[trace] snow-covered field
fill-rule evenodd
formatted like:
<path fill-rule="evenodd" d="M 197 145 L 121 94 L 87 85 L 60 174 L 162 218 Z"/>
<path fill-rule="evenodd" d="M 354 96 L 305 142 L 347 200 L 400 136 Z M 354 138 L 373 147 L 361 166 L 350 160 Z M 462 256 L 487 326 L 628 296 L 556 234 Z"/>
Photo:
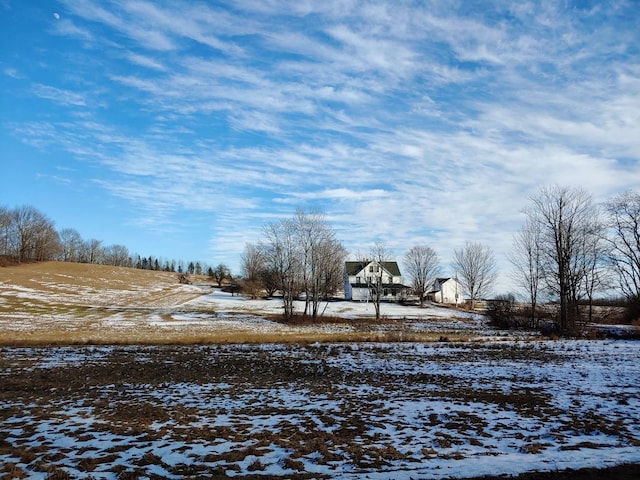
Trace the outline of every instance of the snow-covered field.
<path fill-rule="evenodd" d="M 36 478 L 145 478 L 192 478 L 217 475 L 242 476 L 256 474 L 294 478 L 309 474 L 314 478 L 460 478 L 491 474 L 513 474 L 533 470 L 559 470 L 640 462 L 640 350 L 637 341 L 507 341 L 494 342 L 372 343 L 187 346 L 4 348 L 0 350 L 0 462 L 6 472 Z"/>

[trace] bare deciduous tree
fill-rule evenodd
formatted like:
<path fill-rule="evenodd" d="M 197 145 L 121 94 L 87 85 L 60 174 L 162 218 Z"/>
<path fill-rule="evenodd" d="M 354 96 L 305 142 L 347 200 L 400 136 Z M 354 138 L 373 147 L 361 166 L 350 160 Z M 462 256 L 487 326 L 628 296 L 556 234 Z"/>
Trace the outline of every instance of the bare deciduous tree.
<path fill-rule="evenodd" d="M 593 206 L 590 220 L 585 224 L 582 239 L 579 245 L 579 254 L 577 255 L 576 268 L 580 273 L 582 284 L 576 286 L 576 291 L 573 297 L 579 300 L 582 295 L 581 291 L 586 295 L 588 302 L 588 320 L 593 321 L 594 301 L 594 297 L 597 292 L 607 288 L 610 282 L 606 261 L 607 257 L 605 237 L 605 226 L 602 220 L 600 210 L 597 206 Z"/>
<path fill-rule="evenodd" d="M 264 290 L 265 295 L 269 298 L 273 297 L 279 289 L 279 282 L 277 272 L 271 267 L 265 266 L 260 275 L 259 282 L 260 287 Z"/>
<path fill-rule="evenodd" d="M 34 245 L 34 259 L 37 261 L 42 261 L 51 260 L 57 258 L 61 249 L 59 235 L 57 231 L 55 230 L 53 222 L 49 220 L 45 217 L 37 230 Z"/>
<path fill-rule="evenodd" d="M 273 278 L 277 280 L 278 290 L 282 291 L 284 306 L 284 314 L 289 317 L 293 315 L 293 302 L 301 293 L 305 293 L 305 315 L 309 314 L 315 318 L 320 314 L 320 304 L 339 286 L 342 279 L 342 270 L 346 253 L 340 242 L 335 238 L 335 234 L 322 213 L 315 212 L 309 213 L 299 210 L 293 218 L 281 220 L 266 226 L 264 230 L 266 241 L 261 249 L 266 260 L 265 278 Z"/>
<path fill-rule="evenodd" d="M 48 260 L 55 257 L 59 249 L 59 240 L 58 235 L 54 228 L 53 222 L 35 208 L 30 206 L 23 206 L 17 208 L 11 212 L 12 220 L 12 229 L 15 236 L 13 242 L 16 247 L 17 260 L 21 262 L 29 260 Z"/>
<path fill-rule="evenodd" d="M 113 266 L 124 267 L 132 266 L 131 265 L 128 248 L 126 246 L 118 244 L 114 244 L 103 248 L 102 257 L 104 264 Z"/>
<path fill-rule="evenodd" d="M 640 318 L 640 192 L 627 191 L 613 198 L 606 206 L 608 217 L 608 226 L 611 232 L 609 243 L 609 259 L 617 276 L 621 290 L 629 302 L 631 317 Z"/>
<path fill-rule="evenodd" d="M 67 262 L 79 262 L 81 253 L 82 245 L 83 242 L 80 233 L 76 230 L 72 228 L 65 228 L 59 232 L 61 247 L 61 260 Z"/>
<path fill-rule="evenodd" d="M 241 258 L 241 271 L 245 280 L 258 281 L 262 272 L 265 267 L 265 261 L 264 254 L 258 246 L 252 243 L 246 243 Z"/>
<path fill-rule="evenodd" d="M 537 328 L 537 315 L 536 313 L 540 288 L 540 284 L 543 280 L 542 252 L 542 243 L 540 225 L 536 222 L 527 219 L 519 232 L 514 236 L 513 245 L 513 251 L 510 260 L 514 268 L 512 276 L 516 284 L 526 292 L 529 300 L 531 312 L 530 321 L 530 327 Z"/>
<path fill-rule="evenodd" d="M 421 307 L 423 306 L 426 295 L 440 271 L 440 258 L 434 249 L 427 246 L 414 246 L 405 254 L 404 258 L 405 270 L 412 280 L 412 285 L 414 292 L 419 298 Z"/>
<path fill-rule="evenodd" d="M 305 315 L 310 313 L 314 319 L 318 316 L 320 303 L 338 287 L 342 276 L 335 273 L 343 268 L 346 252 L 339 241 L 335 237 L 335 232 L 328 224 L 323 214 L 318 212 L 307 212 L 298 209 L 294 218 L 297 239 L 299 248 L 302 286 L 305 297 Z"/>
<path fill-rule="evenodd" d="M 264 234 L 266 238 L 265 256 L 267 265 L 274 273 L 278 283 L 278 287 L 282 294 L 283 301 L 284 317 L 292 318 L 294 311 L 294 301 L 299 295 L 302 283 L 300 257 L 298 250 L 298 244 L 296 236 L 296 225 L 292 219 L 284 219 L 264 226 Z"/>
<path fill-rule="evenodd" d="M 92 264 L 98 264 L 102 262 L 102 255 L 103 251 L 102 246 L 102 241 L 95 239 L 89 239 L 84 242 L 81 248 L 81 262 Z"/>
<path fill-rule="evenodd" d="M 347 256 L 347 252 L 341 242 L 334 238 L 322 245 L 319 251 L 319 259 L 320 265 L 318 279 L 319 286 L 318 290 L 320 298 L 327 299 L 342 287 L 344 279 L 344 261 Z"/>
<path fill-rule="evenodd" d="M 467 242 L 463 248 L 454 250 L 453 268 L 471 300 L 471 309 L 475 308 L 475 302 L 482 297 L 488 295 L 497 277 L 496 264 L 493 251 L 488 247 L 476 242 Z"/>
<path fill-rule="evenodd" d="M 241 271 L 243 278 L 243 290 L 253 299 L 257 298 L 264 286 L 262 280 L 263 274 L 266 270 L 266 259 L 263 251 L 259 246 L 252 243 L 246 243 L 241 258 Z"/>
<path fill-rule="evenodd" d="M 381 316 L 381 301 L 383 293 L 383 265 L 389 261 L 390 255 L 383 243 L 377 242 L 371 249 L 371 261 L 375 264 L 371 266 L 374 269 L 369 286 L 370 291 L 375 310 L 376 320 L 379 320 Z"/>
<path fill-rule="evenodd" d="M 530 222 L 537 224 L 541 234 L 543 258 L 543 272 L 546 285 L 550 292 L 559 297 L 560 309 L 559 327 L 562 333 L 573 333 L 578 315 L 578 300 L 583 289 L 586 272 L 585 267 L 585 245 L 589 244 L 586 239 L 596 235 L 593 218 L 598 216 L 590 196 L 582 189 L 560 186 L 544 187 L 532 200 L 533 206 L 526 212 Z"/>
<path fill-rule="evenodd" d="M 12 239 L 12 215 L 10 210 L 4 206 L 0 206 L 0 256 L 13 256 Z"/>

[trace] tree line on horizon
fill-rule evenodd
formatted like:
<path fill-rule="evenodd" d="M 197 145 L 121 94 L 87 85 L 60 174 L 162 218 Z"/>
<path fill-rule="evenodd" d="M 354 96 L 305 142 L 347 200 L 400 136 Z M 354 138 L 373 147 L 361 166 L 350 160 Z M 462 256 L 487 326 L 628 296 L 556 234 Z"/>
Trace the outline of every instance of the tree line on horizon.
<path fill-rule="evenodd" d="M 54 222 L 33 206 L 24 205 L 14 208 L 0 206 L 0 257 L 7 263 L 20 263 L 55 260 L 59 261 L 106 265 L 195 275 L 207 275 L 220 283 L 231 275 L 229 268 L 222 264 L 212 267 L 201 261 L 168 260 L 152 256 L 144 257 L 138 254 L 132 254 L 126 246 L 121 244 L 104 245 L 100 239 L 84 239 L 76 229 L 68 228 L 56 230 Z"/>
<path fill-rule="evenodd" d="M 601 204 L 596 203 L 588 192 L 580 188 L 556 185 L 541 188 L 524 209 L 525 221 L 514 237 L 509 259 L 513 269 L 510 275 L 518 291 L 528 304 L 528 321 L 522 322 L 524 312 L 514 312 L 515 296 L 511 293 L 496 297 L 502 311 L 496 312 L 497 320 L 507 326 L 518 324 L 538 329 L 543 305 L 557 305 L 554 323 L 561 334 L 573 334 L 584 321 L 583 304 L 589 305 L 586 318 L 590 320 L 595 296 L 614 292 L 624 298 L 629 322 L 640 320 L 640 193 L 632 191 L 621 193 Z M 294 299 L 305 298 L 304 314 L 315 318 L 322 314 L 320 304 L 338 291 L 344 280 L 344 266 L 348 253 L 323 213 L 298 210 L 295 215 L 264 225 L 262 238 L 256 243 L 247 243 L 241 257 L 242 290 L 252 296 L 278 294 L 282 296 L 285 317 L 293 316 Z M 35 208 L 26 206 L 10 209 L 0 206 L 0 257 L 13 259 L 17 262 L 51 260 L 73 261 L 193 274 L 207 274 L 220 284 L 232 274 L 223 263 L 212 269 L 199 262 L 162 261 L 158 258 L 134 256 L 122 245 L 102 246 L 102 242 L 94 239 L 84 240 L 75 229 L 55 230 L 53 222 Z M 489 293 L 497 277 L 496 262 L 492 248 L 477 242 L 466 242 L 464 246 L 454 251 L 451 267 L 472 303 Z M 441 261 L 436 251 L 426 244 L 409 248 L 402 259 L 410 280 L 413 293 L 423 303 L 434 279 L 441 275 Z M 380 263 L 393 260 L 383 244 L 377 242 L 366 257 Z M 371 289 L 378 318 L 382 284 L 373 282 Z"/>

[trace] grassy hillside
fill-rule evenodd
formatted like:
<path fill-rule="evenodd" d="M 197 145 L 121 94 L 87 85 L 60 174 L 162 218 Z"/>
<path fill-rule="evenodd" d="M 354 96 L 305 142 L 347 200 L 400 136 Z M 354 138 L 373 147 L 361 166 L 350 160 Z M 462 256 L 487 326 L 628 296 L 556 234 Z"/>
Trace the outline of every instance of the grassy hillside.
<path fill-rule="evenodd" d="M 176 273 L 138 270 L 128 268 L 61 262 L 45 262 L 0 268 L 0 344 L 29 341 L 44 343 L 50 341 L 61 342 L 99 342 L 108 338 L 114 340 L 132 335 L 145 334 L 137 328 L 136 320 L 142 316 L 160 316 L 203 294 L 201 290 L 193 286 L 179 284 Z"/>
<path fill-rule="evenodd" d="M 21 292 L 21 296 L 38 297 L 42 302 L 50 301 L 56 303 L 64 302 L 68 304 L 96 306 L 169 306 L 178 305 L 198 296 L 197 292 L 192 289 L 186 289 L 178 283 L 176 273 L 152 271 L 118 267 L 64 262 L 45 262 L 0 268 L 0 294 L 6 300 L 14 292 Z"/>

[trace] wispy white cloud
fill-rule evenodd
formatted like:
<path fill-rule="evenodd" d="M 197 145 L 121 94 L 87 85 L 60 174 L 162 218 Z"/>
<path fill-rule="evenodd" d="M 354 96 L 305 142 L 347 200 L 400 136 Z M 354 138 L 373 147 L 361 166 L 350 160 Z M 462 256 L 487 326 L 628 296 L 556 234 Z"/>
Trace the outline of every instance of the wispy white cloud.
<path fill-rule="evenodd" d="M 87 106 L 87 101 L 84 95 L 68 90 L 57 88 L 47 85 L 38 84 L 34 86 L 33 91 L 35 95 L 41 98 L 53 101 L 64 105 L 75 106 Z"/>
<path fill-rule="evenodd" d="M 7 68 L 3 69 L 3 74 L 10 77 L 15 79 L 19 79 L 23 77 L 21 75 L 16 69 L 12 68 Z"/>
<path fill-rule="evenodd" d="M 95 39 L 90 30 L 78 26 L 70 19 L 65 18 L 57 20 L 54 24 L 54 30 L 55 34 L 64 36 L 68 36 L 78 38 L 87 41 L 94 41 Z"/>
<path fill-rule="evenodd" d="M 161 71 L 165 71 L 166 67 L 160 62 L 153 59 L 148 56 L 143 55 L 132 52 L 130 52 L 125 56 L 128 60 L 137 65 L 141 66 L 155 70 Z"/>

